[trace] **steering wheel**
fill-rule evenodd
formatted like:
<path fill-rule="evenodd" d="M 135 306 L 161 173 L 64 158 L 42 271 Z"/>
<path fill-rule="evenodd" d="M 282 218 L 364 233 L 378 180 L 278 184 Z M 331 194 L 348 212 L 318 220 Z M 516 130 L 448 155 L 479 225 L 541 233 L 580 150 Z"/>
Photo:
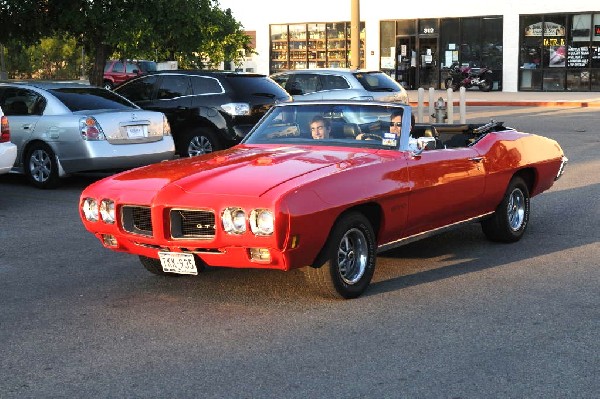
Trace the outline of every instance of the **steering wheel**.
<path fill-rule="evenodd" d="M 382 140 L 382 137 L 376 134 L 370 133 L 363 133 L 361 136 L 361 140 Z"/>

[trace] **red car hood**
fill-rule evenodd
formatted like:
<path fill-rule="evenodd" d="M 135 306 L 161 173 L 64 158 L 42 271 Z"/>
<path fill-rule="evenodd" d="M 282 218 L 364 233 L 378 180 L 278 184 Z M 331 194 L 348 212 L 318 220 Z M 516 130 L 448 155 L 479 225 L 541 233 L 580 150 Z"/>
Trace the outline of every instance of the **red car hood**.
<path fill-rule="evenodd" d="M 189 193 L 252 196 L 260 196 L 275 187 L 289 180 L 310 174 L 312 179 L 358 165 L 379 161 L 380 157 L 363 149 L 357 152 L 327 147 L 297 147 L 251 146 L 239 145 L 231 149 L 202 156 L 160 163 L 122 173 L 111 178 L 111 189 L 158 191 L 168 185 L 174 185 Z M 336 165 L 335 169 L 330 167 Z"/>

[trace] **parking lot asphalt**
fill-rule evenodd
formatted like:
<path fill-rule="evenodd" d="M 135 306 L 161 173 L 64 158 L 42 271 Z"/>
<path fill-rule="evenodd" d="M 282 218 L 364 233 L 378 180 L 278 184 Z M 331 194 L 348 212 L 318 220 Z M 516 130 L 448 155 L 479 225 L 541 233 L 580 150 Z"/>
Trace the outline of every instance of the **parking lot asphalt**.
<path fill-rule="evenodd" d="M 497 91 L 483 92 L 476 89 L 470 89 L 465 91 L 465 102 L 467 106 L 495 106 L 560 107 L 600 107 L 600 92 L 509 92 Z M 431 95 L 429 90 L 424 90 L 422 96 L 422 100 L 424 104 L 429 104 L 430 98 L 434 101 L 441 97 L 448 102 L 449 94 L 447 90 L 433 90 Z M 419 90 L 408 90 L 410 104 L 414 106 L 418 105 L 419 101 Z M 450 93 L 454 105 L 459 105 L 460 99 L 460 91 Z"/>

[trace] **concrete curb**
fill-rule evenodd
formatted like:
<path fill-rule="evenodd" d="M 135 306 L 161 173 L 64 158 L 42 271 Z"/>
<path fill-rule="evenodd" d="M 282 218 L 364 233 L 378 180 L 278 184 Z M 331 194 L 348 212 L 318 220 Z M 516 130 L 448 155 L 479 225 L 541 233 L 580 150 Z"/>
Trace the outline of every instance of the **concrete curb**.
<path fill-rule="evenodd" d="M 572 107 L 577 108 L 600 107 L 600 102 L 592 101 L 593 102 L 585 101 L 537 101 L 533 100 L 515 101 L 496 101 L 474 100 L 468 100 L 464 103 L 468 106 L 491 106 L 508 107 L 512 106 L 523 107 Z M 418 102 L 409 101 L 409 104 L 414 107 L 418 106 Z M 453 106 L 459 106 L 460 102 L 456 100 L 453 100 Z M 424 106 L 429 106 L 429 101 L 424 101 Z"/>

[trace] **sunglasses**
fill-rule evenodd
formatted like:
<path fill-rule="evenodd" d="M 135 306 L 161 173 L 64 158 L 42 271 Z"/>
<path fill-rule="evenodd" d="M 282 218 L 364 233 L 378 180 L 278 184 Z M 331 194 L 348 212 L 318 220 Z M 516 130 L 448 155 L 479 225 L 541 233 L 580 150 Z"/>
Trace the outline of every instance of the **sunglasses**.
<path fill-rule="evenodd" d="M 390 122 L 390 127 L 401 127 L 402 125 L 402 123 L 400 122 Z"/>

